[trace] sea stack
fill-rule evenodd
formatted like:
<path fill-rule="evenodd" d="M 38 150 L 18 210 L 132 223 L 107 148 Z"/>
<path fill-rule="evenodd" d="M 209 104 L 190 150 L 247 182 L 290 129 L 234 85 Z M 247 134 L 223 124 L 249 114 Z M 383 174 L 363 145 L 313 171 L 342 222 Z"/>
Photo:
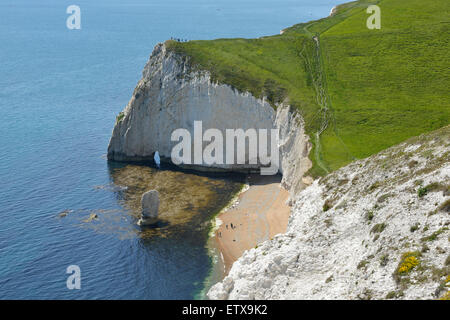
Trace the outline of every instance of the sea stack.
<path fill-rule="evenodd" d="M 159 195 L 158 191 L 154 190 L 150 190 L 142 195 L 141 201 L 142 209 L 142 215 L 138 222 L 138 225 L 143 226 L 154 224 L 156 223 L 158 218 L 159 202 Z"/>

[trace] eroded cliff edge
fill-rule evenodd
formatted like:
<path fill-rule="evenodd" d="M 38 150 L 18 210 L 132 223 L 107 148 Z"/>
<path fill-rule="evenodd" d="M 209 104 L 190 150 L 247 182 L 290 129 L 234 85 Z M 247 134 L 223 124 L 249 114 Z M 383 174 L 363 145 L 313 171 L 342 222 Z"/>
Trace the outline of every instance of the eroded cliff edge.
<path fill-rule="evenodd" d="M 129 103 L 117 120 L 108 150 L 108 159 L 119 161 L 151 161 L 155 151 L 159 151 L 163 159 L 169 160 L 173 144 L 170 140 L 172 130 L 185 127 L 192 133 L 194 120 L 202 120 L 204 129 L 217 128 L 222 131 L 228 128 L 280 129 L 280 171 L 283 175 L 283 184 L 290 191 L 293 207 L 287 233 L 276 237 L 245 253 L 233 266 L 228 276 L 209 291 L 209 298 L 216 299 L 376 299 L 390 298 L 421 299 L 442 297 L 449 290 L 449 228 L 450 132 L 450 127 L 413 139 L 366 159 L 357 161 L 315 182 L 305 189 L 305 174 L 311 165 L 308 157 L 311 147 L 300 115 L 291 111 L 289 106 L 281 104 L 275 109 L 266 101 L 238 91 L 227 85 L 213 82 L 208 72 L 193 71 L 187 58 L 168 51 L 164 44 L 159 44 L 155 48 Z M 211 170 L 237 170 L 243 167 L 215 166 Z"/>
<path fill-rule="evenodd" d="M 171 133 L 180 127 L 189 130 L 193 138 L 193 122 L 201 120 L 204 131 L 210 128 L 217 128 L 225 135 L 225 129 L 279 129 L 280 171 L 283 175 L 283 185 L 294 193 L 304 187 L 303 175 L 310 169 L 311 163 L 308 157 L 311 147 L 308 136 L 304 133 L 304 123 L 299 114 L 291 111 L 288 105 L 280 104 L 275 109 L 264 99 L 257 99 L 247 92 L 241 92 L 227 85 L 213 82 L 209 73 L 205 71 L 193 71 L 189 63 L 189 58 L 177 54 L 167 49 L 165 43 L 160 43 L 155 48 L 143 71 L 143 75 L 125 109 L 117 118 L 108 149 L 108 159 L 116 161 L 152 161 L 154 153 L 158 151 L 163 161 L 169 161 L 172 149 L 176 142 L 171 142 Z M 229 170 L 236 171 L 255 169 L 254 165 L 215 165 L 208 166 L 208 170 Z M 205 169 L 205 167 L 196 167 L 196 169 Z"/>
<path fill-rule="evenodd" d="M 450 231 L 450 126 L 412 139 L 363 160 L 358 160 L 319 180 L 296 195 L 286 234 L 279 235 L 246 252 L 234 264 L 228 276 L 210 289 L 208 296 L 213 299 L 423 299 L 450 298 Z"/>

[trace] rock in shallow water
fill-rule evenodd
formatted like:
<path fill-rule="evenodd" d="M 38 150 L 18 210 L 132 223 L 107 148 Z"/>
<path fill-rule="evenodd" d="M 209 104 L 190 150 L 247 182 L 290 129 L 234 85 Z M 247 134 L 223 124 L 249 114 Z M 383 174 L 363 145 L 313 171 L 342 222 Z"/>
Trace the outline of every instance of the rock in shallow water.
<path fill-rule="evenodd" d="M 90 218 L 88 218 L 84 220 L 83 221 L 87 223 L 91 222 L 98 219 L 98 215 L 94 213 L 91 213 L 89 217 Z"/>
<path fill-rule="evenodd" d="M 159 195 L 158 191 L 154 190 L 150 190 L 142 195 L 141 201 L 142 209 L 142 215 L 137 224 L 141 226 L 150 225 L 156 223 L 158 219 L 159 201 Z"/>

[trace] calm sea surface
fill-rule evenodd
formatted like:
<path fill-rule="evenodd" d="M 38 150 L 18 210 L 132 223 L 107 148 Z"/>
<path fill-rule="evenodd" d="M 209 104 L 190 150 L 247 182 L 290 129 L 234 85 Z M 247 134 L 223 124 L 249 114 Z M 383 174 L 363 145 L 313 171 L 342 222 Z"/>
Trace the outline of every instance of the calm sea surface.
<path fill-rule="evenodd" d="M 239 176 L 205 176 L 166 168 L 158 171 L 150 167 L 108 163 L 105 154 L 116 116 L 126 105 L 155 44 L 173 37 L 188 39 L 209 39 L 227 37 L 255 37 L 274 34 L 293 24 L 326 16 L 338 1 L 324 0 L 163 0 L 76 0 L 0 0 L 0 210 L 0 299 L 180 299 L 201 298 L 213 265 L 206 244 L 210 219 L 229 199 L 239 186 Z M 159 229 L 142 232 L 136 225 L 140 195 L 152 187 L 162 192 L 162 210 L 164 218 Z M 67 30 L 66 25 L 66 8 L 73 3 L 81 7 L 81 30 Z M 77 264 L 81 269 L 81 290 L 68 290 L 66 286 L 66 267 Z"/>

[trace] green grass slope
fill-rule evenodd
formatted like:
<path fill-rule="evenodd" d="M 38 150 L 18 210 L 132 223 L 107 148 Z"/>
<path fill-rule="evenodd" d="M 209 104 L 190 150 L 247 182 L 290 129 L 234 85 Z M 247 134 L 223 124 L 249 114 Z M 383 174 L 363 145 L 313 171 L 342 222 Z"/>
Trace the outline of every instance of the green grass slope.
<path fill-rule="evenodd" d="M 223 39 L 182 43 L 167 41 L 168 48 L 189 57 L 193 68 L 210 71 L 214 81 L 228 84 L 242 91 L 248 91 L 257 97 L 266 96 L 275 108 L 277 103 L 286 102 L 301 113 L 305 120 L 307 131 L 315 148 L 310 156 L 313 162 L 312 175 L 323 175 L 348 163 L 354 159 L 366 157 L 413 136 L 440 128 L 450 123 L 450 54 L 450 16 L 448 0 L 395 0 L 365 1 L 361 0 L 341 5 L 334 16 L 311 22 L 299 24 L 285 30 L 284 34 L 256 39 Z M 381 9 L 381 30 L 369 30 L 366 26 L 367 15 L 366 10 L 370 4 L 377 4 Z"/>

